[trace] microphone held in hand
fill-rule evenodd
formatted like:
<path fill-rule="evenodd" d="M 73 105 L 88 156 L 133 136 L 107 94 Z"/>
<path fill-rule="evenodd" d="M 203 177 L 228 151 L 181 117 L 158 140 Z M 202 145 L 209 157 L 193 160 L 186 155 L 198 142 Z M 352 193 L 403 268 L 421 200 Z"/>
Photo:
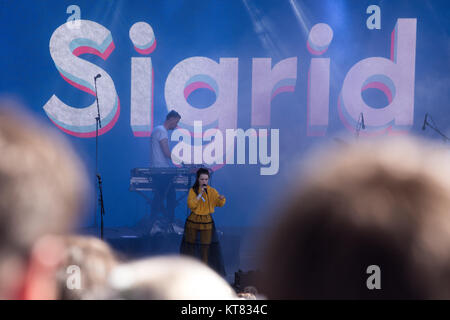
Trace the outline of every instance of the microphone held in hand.
<path fill-rule="evenodd" d="M 207 189 L 207 187 L 205 183 L 203 186 L 202 184 L 202 188 L 205 193 L 208 194 Z"/>

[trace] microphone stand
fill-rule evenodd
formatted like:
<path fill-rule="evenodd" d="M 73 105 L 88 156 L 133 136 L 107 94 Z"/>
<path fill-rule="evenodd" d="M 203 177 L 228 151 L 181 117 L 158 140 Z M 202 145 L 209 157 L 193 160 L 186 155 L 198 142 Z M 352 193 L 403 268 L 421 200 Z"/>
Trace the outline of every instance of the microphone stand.
<path fill-rule="evenodd" d="M 104 225 L 103 221 L 103 217 L 105 213 L 104 206 L 102 191 L 102 182 L 101 177 L 98 171 L 98 135 L 99 127 L 102 128 L 101 121 L 99 105 L 97 89 L 96 82 L 97 78 L 101 77 L 100 73 L 98 75 L 94 77 L 94 82 L 96 98 L 97 109 L 96 126 L 96 174 L 98 183 L 99 193 L 99 199 L 98 199 L 101 209 L 101 228 L 100 232 L 101 236 L 101 239 L 103 239 L 103 229 Z M 96 213 L 97 211 L 97 206 L 96 208 Z"/>
<path fill-rule="evenodd" d="M 442 137 L 444 142 L 446 142 L 450 141 L 450 138 L 448 137 L 439 130 L 434 123 L 434 121 L 430 115 L 427 116 L 430 117 L 432 122 L 433 122 L 433 125 L 426 121 L 425 122 L 423 130 L 425 130 L 426 126 L 428 126 L 432 129 Z"/>
<path fill-rule="evenodd" d="M 102 191 L 102 182 L 101 178 L 99 174 L 97 174 L 98 183 L 99 189 L 99 201 L 101 209 L 101 239 L 103 239 L 103 229 L 104 225 L 103 221 L 103 217 L 105 213 L 103 198 Z"/>
<path fill-rule="evenodd" d="M 359 137 L 359 135 L 361 128 L 364 129 L 365 129 L 365 127 L 363 115 L 361 112 L 360 115 L 358 119 L 358 122 L 356 128 L 356 139 L 360 138 Z"/>

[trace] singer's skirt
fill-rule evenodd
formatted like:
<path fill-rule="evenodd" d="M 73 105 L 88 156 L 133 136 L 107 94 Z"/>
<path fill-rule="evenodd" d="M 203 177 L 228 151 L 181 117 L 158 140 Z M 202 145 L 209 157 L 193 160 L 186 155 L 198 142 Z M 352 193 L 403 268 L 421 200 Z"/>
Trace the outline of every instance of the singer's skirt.
<path fill-rule="evenodd" d="M 224 264 L 219 241 L 214 222 L 210 214 L 204 215 L 198 215 L 194 213 L 191 213 L 185 222 L 184 233 L 180 249 L 181 254 L 195 257 L 201 260 L 208 265 L 218 273 L 225 277 Z"/>

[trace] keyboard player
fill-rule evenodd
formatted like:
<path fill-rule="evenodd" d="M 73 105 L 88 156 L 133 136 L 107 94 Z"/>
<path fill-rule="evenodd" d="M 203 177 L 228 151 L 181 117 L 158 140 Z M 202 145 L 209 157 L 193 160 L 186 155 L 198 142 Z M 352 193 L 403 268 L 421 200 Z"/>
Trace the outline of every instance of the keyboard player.
<path fill-rule="evenodd" d="M 169 147 L 169 131 L 176 128 L 181 118 L 180 114 L 173 110 L 167 114 L 166 119 L 163 124 L 155 127 L 151 135 L 151 160 L 150 167 L 159 168 L 172 166 L 171 155 Z M 150 221 L 152 226 L 157 219 L 160 212 L 163 212 L 166 218 L 170 232 L 174 220 L 176 201 L 176 193 L 172 181 L 173 177 L 169 175 L 154 175 L 152 178 L 155 188 L 155 194 L 152 203 Z M 164 206 L 164 202 L 165 198 L 167 202 L 167 206 Z"/>

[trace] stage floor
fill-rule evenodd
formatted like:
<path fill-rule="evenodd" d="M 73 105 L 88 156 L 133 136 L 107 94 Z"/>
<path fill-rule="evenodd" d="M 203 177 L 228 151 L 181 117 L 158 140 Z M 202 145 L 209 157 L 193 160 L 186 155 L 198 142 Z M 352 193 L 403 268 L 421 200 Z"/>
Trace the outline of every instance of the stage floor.
<path fill-rule="evenodd" d="M 152 235 L 142 233 L 139 228 L 129 227 L 118 227 L 114 228 L 104 228 L 104 239 L 119 255 L 122 259 L 139 259 L 156 255 L 171 254 L 179 254 L 179 251 L 182 238 L 182 234 L 172 233 L 156 233 Z M 218 228 L 220 243 L 224 260 L 226 275 L 226 279 L 230 284 L 234 284 L 234 273 L 240 270 L 245 271 L 258 270 L 255 251 L 249 238 L 254 232 L 249 228 Z M 88 235 L 100 237 L 100 227 L 91 227 L 78 230 L 78 234 Z"/>

